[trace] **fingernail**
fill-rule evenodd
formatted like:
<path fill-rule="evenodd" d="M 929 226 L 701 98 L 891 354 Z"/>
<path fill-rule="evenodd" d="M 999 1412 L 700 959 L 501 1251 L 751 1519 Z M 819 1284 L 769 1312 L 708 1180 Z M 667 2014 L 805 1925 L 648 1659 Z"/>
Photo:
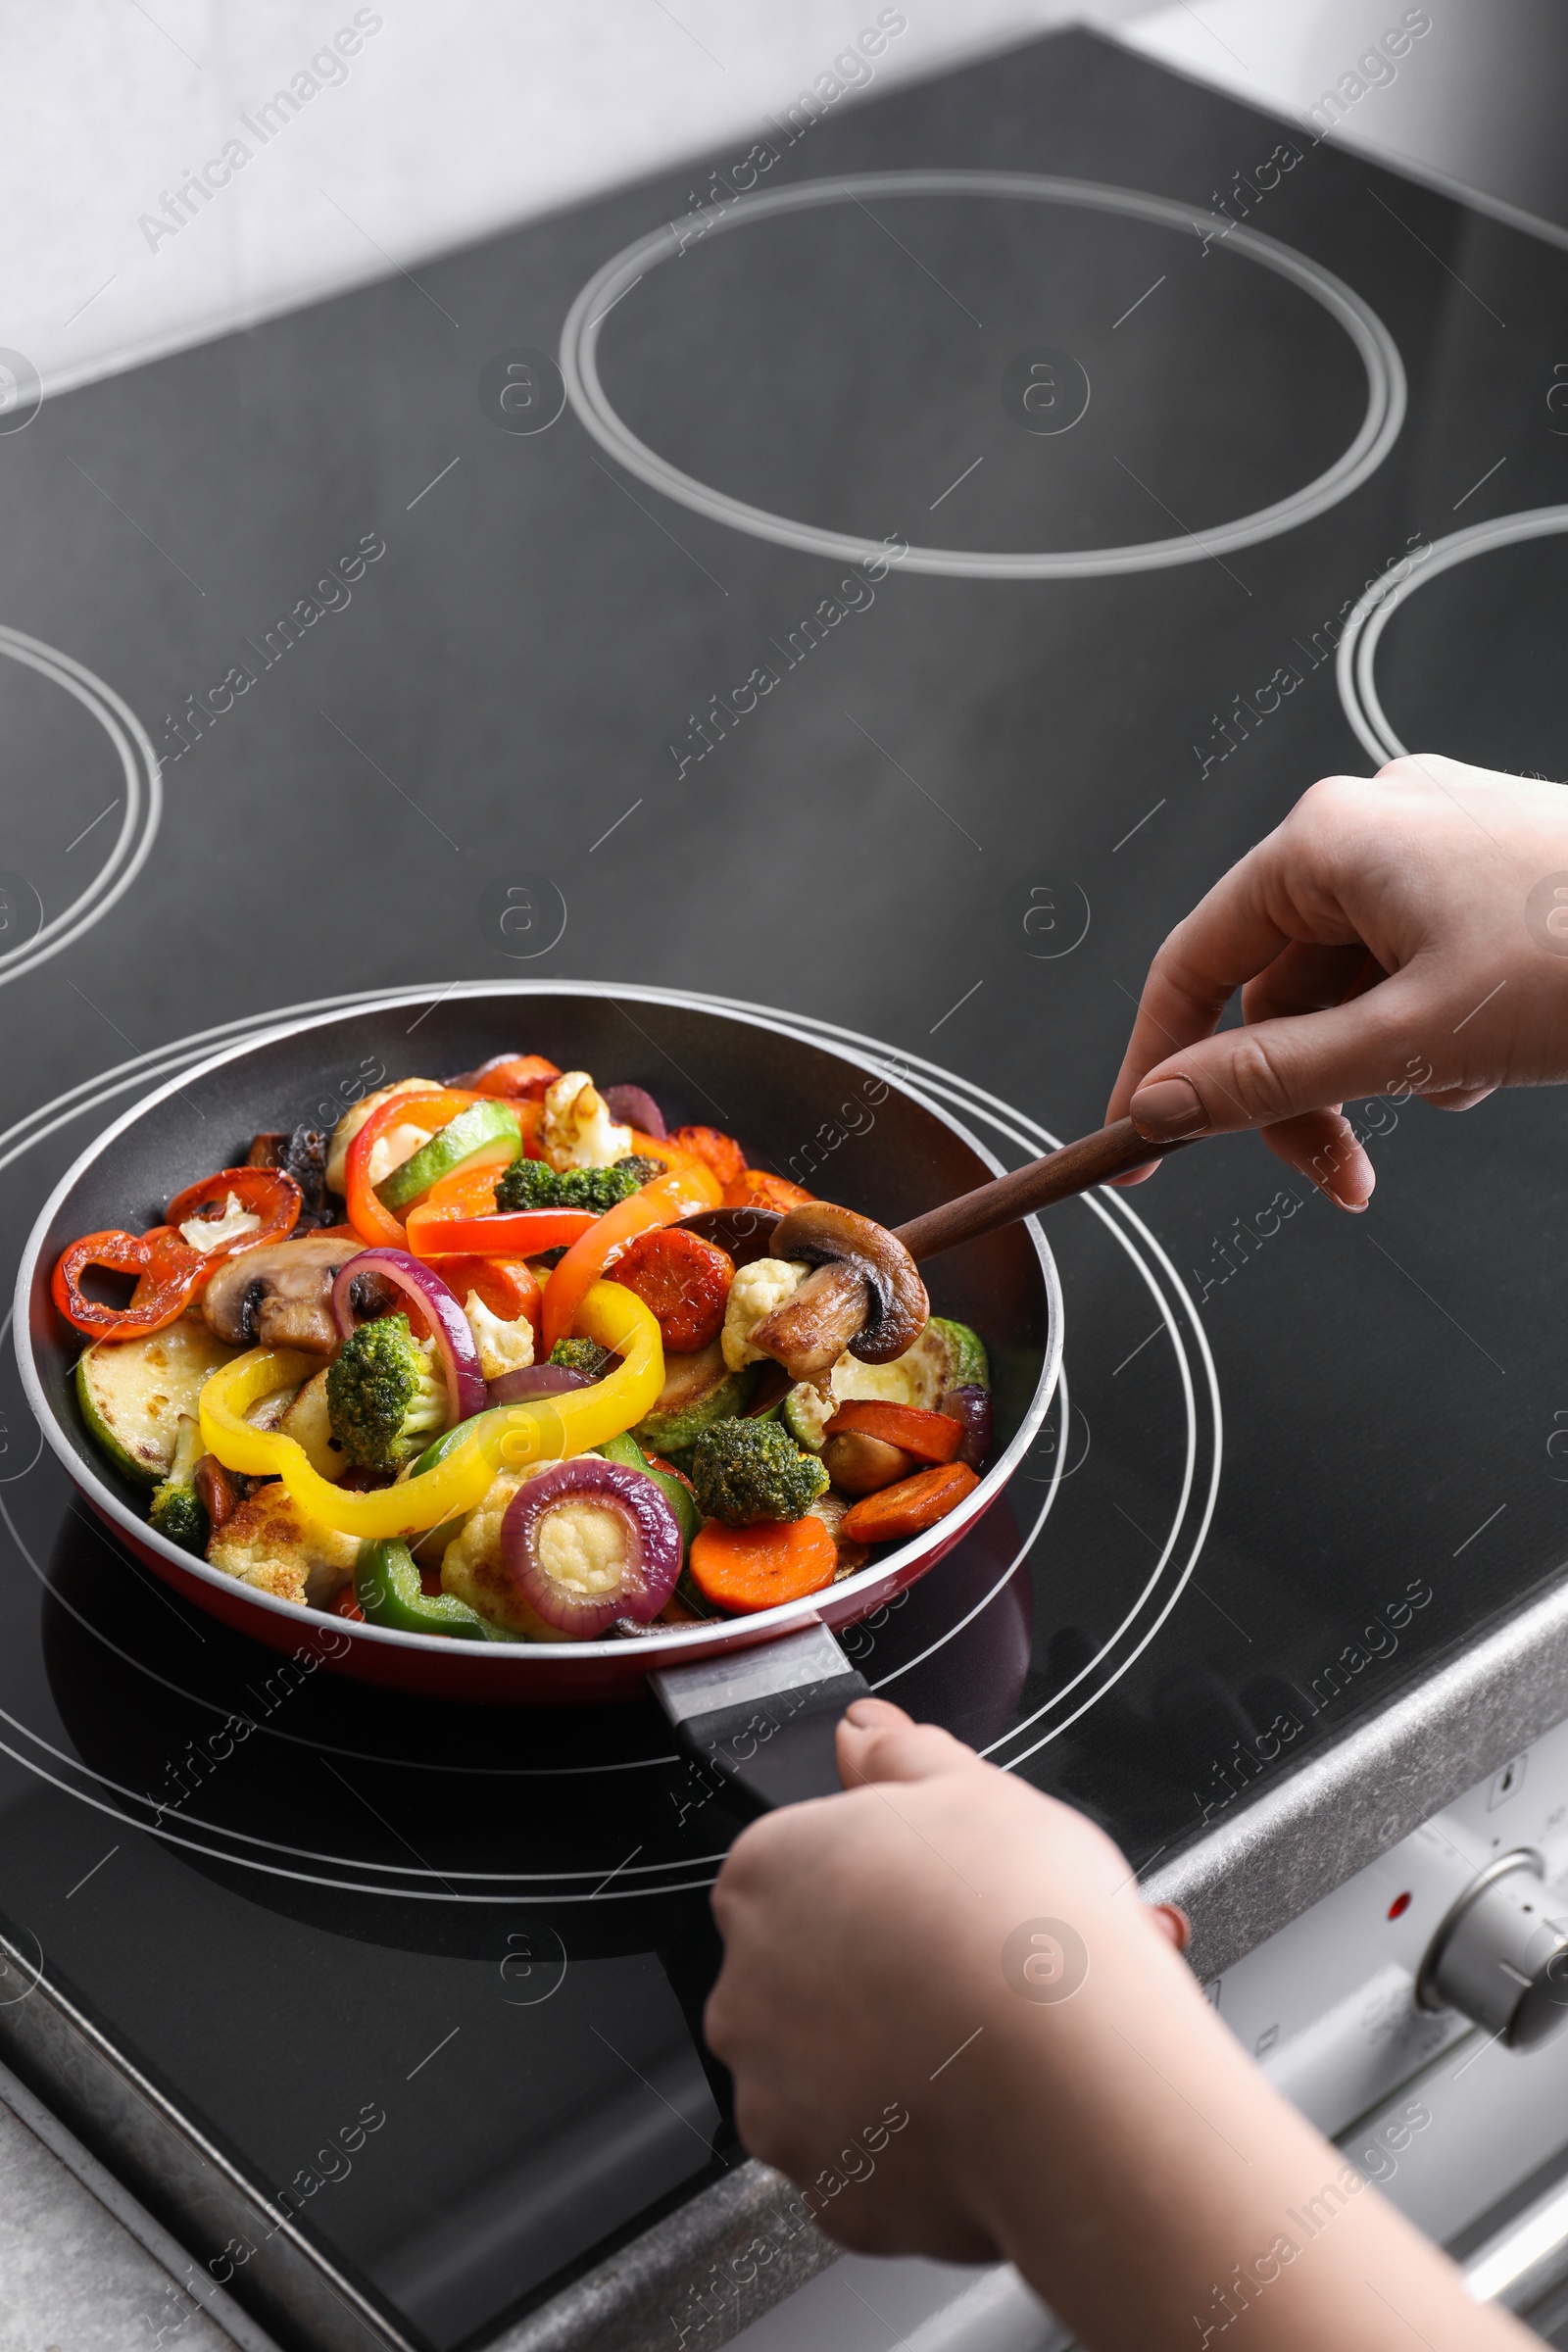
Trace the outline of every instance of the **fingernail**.
<path fill-rule="evenodd" d="M 1137 1129 L 1152 1140 L 1163 1141 L 1199 1133 L 1210 1125 L 1209 1115 L 1192 1082 L 1184 1077 L 1172 1077 L 1145 1087 L 1134 1096 L 1128 1108 Z"/>
<path fill-rule="evenodd" d="M 888 1703 L 872 1697 L 855 1700 L 846 1710 L 846 1719 L 858 1728 L 874 1728 L 884 1720 L 889 1710 Z"/>

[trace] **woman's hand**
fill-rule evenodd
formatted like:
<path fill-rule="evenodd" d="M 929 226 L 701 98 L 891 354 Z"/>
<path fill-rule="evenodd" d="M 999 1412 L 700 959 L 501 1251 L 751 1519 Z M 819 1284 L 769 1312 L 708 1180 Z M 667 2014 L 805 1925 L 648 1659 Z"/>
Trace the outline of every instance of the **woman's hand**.
<path fill-rule="evenodd" d="M 1152 1137 L 1260 1128 L 1266 1145 L 1348 1209 L 1366 1206 L 1374 1172 L 1339 1108 L 1345 1100 L 1416 1092 L 1442 1109 L 1466 1109 L 1501 1085 L 1555 1083 L 1568 1078 L 1568 790 L 1424 755 L 1397 760 L 1369 781 L 1338 776 L 1313 785 L 1285 820 L 1231 870 L 1169 937 L 1152 962 L 1106 1119 L 1128 1113 Z M 1240 986 L 1245 1026 L 1214 1034 L 1224 1006 Z"/>
<path fill-rule="evenodd" d="M 936 1727 L 919 1727 L 886 1701 L 861 1699 L 838 1729 L 838 1755 L 846 1796 L 778 1810 L 750 1827 L 732 1848 L 713 1894 L 727 1955 L 706 2016 L 709 2043 L 737 2076 L 737 2124 L 748 2147 L 812 2189 L 822 2227 L 848 2246 L 883 2253 L 916 2250 L 960 2262 L 999 2258 L 985 2178 L 999 2146 L 990 2117 L 1006 2030 L 1028 2019 L 1068 2073 L 1093 2069 L 1091 2037 L 1050 2030 L 1079 2006 L 1081 1949 L 1108 1984 L 1154 1978 L 1173 2006 L 1206 2034 L 1211 2015 L 1171 1946 L 1172 1914 L 1146 1911 L 1120 1851 L 1083 1816 L 988 1765 Z M 1041 1916 L 1066 1923 L 1077 1946 L 1058 1938 L 1004 1958 L 1008 1935 Z M 1054 2004 L 1019 1994 L 1027 1967 L 1048 1991 L 1059 1968 Z"/>
<path fill-rule="evenodd" d="M 1523 2352 L 1532 2341 L 1505 2314 L 1476 2309 L 1455 2272 L 1276 2093 L 1223 2027 L 1175 1950 L 1180 1922 L 1143 1905 L 1126 1860 L 1091 1823 L 881 1700 L 860 1699 L 838 1731 L 843 1795 L 771 1813 L 738 1839 L 713 1892 L 726 1960 L 707 2009 L 708 2040 L 735 2074 L 739 2130 L 748 2147 L 800 2182 L 824 2230 L 847 2247 L 972 2262 L 1008 2258 L 1093 2352 L 1142 2352 L 1167 2342 L 1216 2346 L 1238 2320 L 1252 2352 L 1396 2352 L 1418 2338 L 1437 2352 Z"/>

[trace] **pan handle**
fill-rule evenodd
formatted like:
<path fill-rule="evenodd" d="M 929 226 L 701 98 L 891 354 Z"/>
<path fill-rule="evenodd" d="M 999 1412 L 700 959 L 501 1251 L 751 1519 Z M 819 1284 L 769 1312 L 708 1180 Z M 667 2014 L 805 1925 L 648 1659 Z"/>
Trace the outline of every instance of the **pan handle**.
<path fill-rule="evenodd" d="M 852 1700 L 868 1694 L 868 1686 L 825 1626 L 817 1625 L 748 1649 L 649 1673 L 648 1685 L 674 1728 L 679 1745 L 704 1767 L 716 1772 L 754 1814 L 781 1805 L 841 1791 L 834 1747 L 834 1728 Z"/>

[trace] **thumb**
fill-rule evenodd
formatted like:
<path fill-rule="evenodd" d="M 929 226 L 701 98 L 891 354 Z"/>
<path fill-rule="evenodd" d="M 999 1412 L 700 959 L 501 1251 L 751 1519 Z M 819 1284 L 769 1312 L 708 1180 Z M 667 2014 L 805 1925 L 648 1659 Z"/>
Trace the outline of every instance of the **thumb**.
<path fill-rule="evenodd" d="M 1407 992 L 1396 979 L 1341 1006 L 1249 1024 L 1212 1035 L 1184 1048 L 1146 1072 L 1127 1105 L 1137 1127 L 1154 1141 L 1270 1126 L 1407 1084 L 1408 1029 L 1398 1016 L 1406 1010 Z"/>
<path fill-rule="evenodd" d="M 876 1782 L 916 1781 L 971 1767 L 978 1761 L 973 1751 L 935 1725 L 917 1725 L 906 1712 L 890 1702 L 870 1697 L 856 1700 L 837 1727 L 836 1747 L 840 1778 L 846 1789 Z"/>

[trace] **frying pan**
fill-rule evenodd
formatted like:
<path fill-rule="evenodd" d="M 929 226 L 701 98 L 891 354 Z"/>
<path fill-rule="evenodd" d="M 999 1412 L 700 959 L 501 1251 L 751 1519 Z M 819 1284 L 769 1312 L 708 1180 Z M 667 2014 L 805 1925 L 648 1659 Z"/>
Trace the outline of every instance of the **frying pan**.
<path fill-rule="evenodd" d="M 207 1612 L 276 1650 L 308 1645 L 328 1670 L 397 1689 L 475 1702 L 569 1704 L 635 1698 L 651 1686 L 688 1746 L 748 1786 L 756 1802 L 779 1801 L 757 1778 L 756 1763 L 805 1751 L 795 1734 L 865 1687 L 825 1630 L 862 1619 L 936 1566 L 999 1495 L 1038 1431 L 1055 1388 L 1062 1348 L 1062 1304 L 1054 1262 L 1036 1225 L 1019 1223 L 955 1249 L 930 1271 L 933 1307 L 976 1326 L 992 1356 L 998 1451 L 978 1487 L 939 1525 L 822 1592 L 750 1616 L 634 1638 L 531 1645 L 472 1644 L 386 1630 L 296 1607 L 249 1588 L 172 1545 L 146 1524 L 145 1494 L 99 1455 L 79 1415 L 71 1372 L 81 1342 L 53 1309 L 48 1281 L 59 1250 L 84 1231 L 157 1223 L 170 1196 L 210 1169 L 241 1161 L 252 1133 L 322 1120 L 373 1087 L 410 1074 L 437 1079 L 506 1051 L 545 1053 L 563 1068 L 588 1068 L 600 1084 L 640 1083 L 661 1102 L 670 1125 L 706 1122 L 740 1136 L 755 1163 L 805 1174 L 810 1189 L 893 1226 L 987 1180 L 1000 1164 L 958 1122 L 885 1066 L 795 1034 L 787 1014 L 649 989 L 520 981 L 431 1002 L 427 991 L 289 1022 L 217 1054 L 159 1089 L 114 1123 L 71 1167 L 38 1216 L 19 1267 L 14 1325 L 24 1390 L 48 1443 L 94 1511 L 150 1570 Z M 780 1694 L 775 1731 L 743 1728 Z M 810 1780 L 822 1780 L 822 1738 L 813 1735 Z"/>

